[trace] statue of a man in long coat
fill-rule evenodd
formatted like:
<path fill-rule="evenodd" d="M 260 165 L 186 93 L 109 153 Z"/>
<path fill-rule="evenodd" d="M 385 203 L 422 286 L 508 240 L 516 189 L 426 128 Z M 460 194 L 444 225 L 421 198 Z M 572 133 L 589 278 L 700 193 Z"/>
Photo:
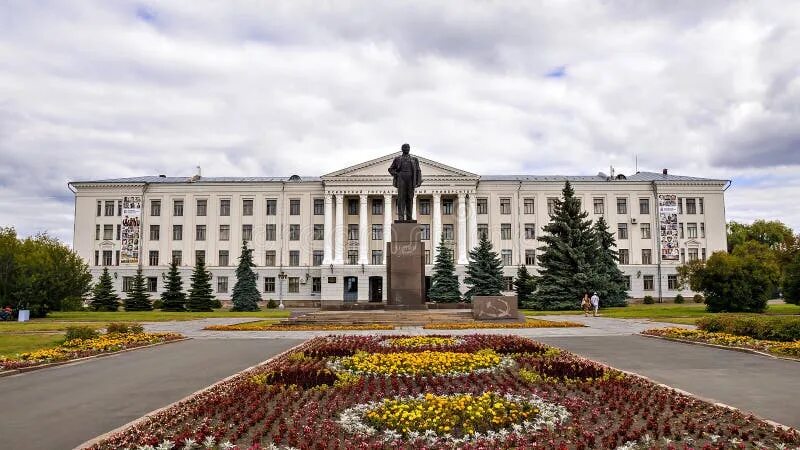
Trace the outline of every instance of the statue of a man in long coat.
<path fill-rule="evenodd" d="M 411 221 L 414 198 L 414 190 L 422 184 L 422 175 L 417 158 L 410 155 L 410 144 L 403 144 L 401 148 L 402 154 L 394 159 L 388 171 L 393 177 L 393 184 L 398 190 L 398 221 Z"/>

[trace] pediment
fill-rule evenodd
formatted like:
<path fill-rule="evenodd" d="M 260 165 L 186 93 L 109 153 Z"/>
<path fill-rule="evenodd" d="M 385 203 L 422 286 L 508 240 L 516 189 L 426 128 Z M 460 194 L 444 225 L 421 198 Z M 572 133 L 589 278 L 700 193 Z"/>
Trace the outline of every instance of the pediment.
<path fill-rule="evenodd" d="M 698 247 L 702 244 L 699 241 L 692 239 L 685 241 L 685 245 L 688 247 Z"/>
<path fill-rule="evenodd" d="M 336 179 L 346 179 L 350 178 L 354 179 L 371 178 L 386 178 L 390 177 L 388 170 L 394 158 L 400 155 L 400 151 L 388 155 L 342 169 L 322 176 L 322 178 L 327 180 Z M 430 177 L 435 178 L 478 179 L 478 175 L 455 168 L 423 157 L 416 155 L 412 155 L 418 158 L 423 179 Z"/>

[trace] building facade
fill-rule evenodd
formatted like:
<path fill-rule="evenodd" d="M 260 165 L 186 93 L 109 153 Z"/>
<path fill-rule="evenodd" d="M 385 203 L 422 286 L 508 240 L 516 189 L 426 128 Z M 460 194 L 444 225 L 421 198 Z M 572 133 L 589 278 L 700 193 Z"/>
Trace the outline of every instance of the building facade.
<path fill-rule="evenodd" d="M 213 286 L 219 299 L 229 300 L 235 281 L 235 270 L 243 240 L 253 249 L 261 297 L 290 305 L 314 305 L 348 302 L 386 302 L 386 245 L 396 213 L 396 191 L 387 170 L 396 153 L 318 177 L 272 177 L 242 178 L 153 176 L 93 181 L 74 181 L 69 184 L 75 194 L 74 248 L 87 262 L 96 278 L 107 265 L 119 291 L 126 291 L 139 264 L 143 269 L 154 297 L 164 288 L 163 277 L 171 260 L 179 263 L 186 288 L 196 259 L 203 258 L 213 276 Z M 673 297 L 680 292 L 675 269 L 683 262 L 703 258 L 727 247 L 724 196 L 729 181 L 644 172 L 629 176 L 479 176 L 419 156 L 424 181 L 415 198 L 414 216 L 421 225 L 426 251 L 426 272 L 429 276 L 440 241 L 453 248 L 459 278 L 463 280 L 469 250 L 477 244 L 480 235 L 487 235 L 502 258 L 508 292 L 519 265 L 525 265 L 536 271 L 540 233 L 565 183 L 569 179 L 591 220 L 603 216 L 615 234 L 620 252 L 620 266 L 630 283 L 630 297 Z"/>

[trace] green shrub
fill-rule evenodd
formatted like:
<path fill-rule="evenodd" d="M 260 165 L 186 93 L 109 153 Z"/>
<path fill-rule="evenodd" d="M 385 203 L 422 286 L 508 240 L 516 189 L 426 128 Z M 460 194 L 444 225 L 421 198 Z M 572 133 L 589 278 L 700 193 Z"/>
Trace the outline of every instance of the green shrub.
<path fill-rule="evenodd" d="M 129 324 L 129 332 L 132 333 L 136 334 L 140 334 L 144 332 L 144 326 L 138 323 L 131 323 L 133 324 Z"/>
<path fill-rule="evenodd" d="M 685 301 L 684 297 L 680 294 L 677 294 L 674 299 L 674 303 L 677 304 L 683 304 Z"/>
<path fill-rule="evenodd" d="M 223 306 L 220 300 L 215 298 L 211 302 L 211 307 L 214 309 L 221 309 Z"/>
<path fill-rule="evenodd" d="M 78 296 L 68 296 L 61 301 L 60 311 L 82 311 L 85 309 L 83 305 L 84 301 L 82 297 Z"/>
<path fill-rule="evenodd" d="M 66 330 L 65 340 L 68 341 L 76 339 L 90 339 L 95 338 L 99 336 L 98 332 L 92 328 L 88 326 L 69 326 Z"/>
<path fill-rule="evenodd" d="M 648 305 L 656 303 L 652 295 L 646 295 L 643 299 L 643 303 Z"/>
<path fill-rule="evenodd" d="M 703 295 L 698 293 L 693 296 L 693 299 L 694 303 L 703 303 L 705 299 L 704 299 Z"/>
<path fill-rule="evenodd" d="M 129 324 L 125 323 L 109 323 L 106 328 L 106 332 L 110 334 L 113 333 L 118 333 L 122 334 L 130 332 Z"/>
<path fill-rule="evenodd" d="M 800 317 L 786 316 L 748 316 L 726 315 L 716 315 L 701 318 L 697 322 L 697 326 L 702 330 L 710 332 L 720 332 L 760 339 L 788 342 L 800 340 Z"/>
<path fill-rule="evenodd" d="M 152 304 L 154 309 L 156 310 L 160 310 L 163 309 L 164 304 L 162 300 L 160 299 L 155 299 Z"/>
<path fill-rule="evenodd" d="M 278 306 L 278 304 L 273 300 L 275 299 L 270 298 L 267 304 L 267 308 L 272 309 L 277 308 Z"/>

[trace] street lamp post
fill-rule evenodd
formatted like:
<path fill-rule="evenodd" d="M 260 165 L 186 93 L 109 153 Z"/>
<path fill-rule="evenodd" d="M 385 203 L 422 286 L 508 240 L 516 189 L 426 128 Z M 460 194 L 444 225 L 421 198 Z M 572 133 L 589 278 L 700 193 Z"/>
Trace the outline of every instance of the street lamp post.
<path fill-rule="evenodd" d="M 284 310 L 285 306 L 283 302 L 283 287 L 284 281 L 288 276 L 285 272 L 281 270 L 278 275 L 279 283 L 279 304 L 278 308 Z"/>

